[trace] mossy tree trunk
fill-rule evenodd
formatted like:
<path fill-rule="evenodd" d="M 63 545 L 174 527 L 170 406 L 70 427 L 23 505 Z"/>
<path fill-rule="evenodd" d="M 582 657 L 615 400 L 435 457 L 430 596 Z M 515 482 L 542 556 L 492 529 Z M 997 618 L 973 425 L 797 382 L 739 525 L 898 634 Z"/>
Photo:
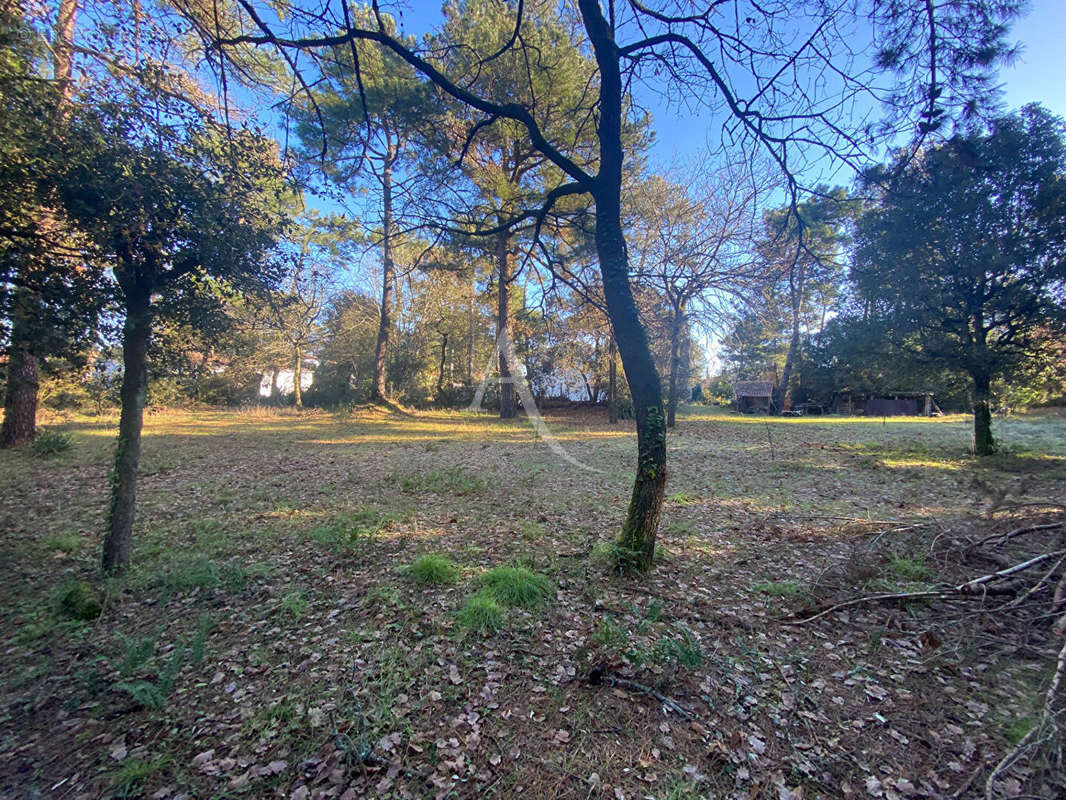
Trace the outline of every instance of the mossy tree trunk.
<path fill-rule="evenodd" d="M 599 170 L 592 191 L 596 207 L 595 239 L 608 313 L 633 401 L 637 433 L 637 471 L 627 514 L 618 539 L 619 551 L 631 569 L 642 572 L 651 569 L 666 483 L 666 425 L 661 382 L 655 366 L 647 336 L 640 319 L 630 285 L 627 252 L 623 234 L 621 208 L 623 161 L 623 85 L 620 67 L 620 56 L 612 28 L 597 0 L 579 0 L 579 6 L 600 72 L 600 117 L 598 123 L 600 150 Z"/>
<path fill-rule="evenodd" d="M 107 532 L 105 536 L 102 565 L 105 572 L 112 573 L 125 569 L 129 563 L 134 519 L 137 477 L 141 450 L 141 439 L 147 384 L 147 359 L 152 320 L 149 287 L 135 283 L 125 288 L 126 318 L 123 331 L 123 357 L 124 371 L 120 393 L 121 409 L 118 440 L 112 476 L 111 500 Z"/>

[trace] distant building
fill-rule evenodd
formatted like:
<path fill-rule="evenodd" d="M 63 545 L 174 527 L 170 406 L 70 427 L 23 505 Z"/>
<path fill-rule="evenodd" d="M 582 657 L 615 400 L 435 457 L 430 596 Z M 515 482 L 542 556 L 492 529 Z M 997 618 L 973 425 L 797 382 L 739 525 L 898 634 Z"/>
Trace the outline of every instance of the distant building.
<path fill-rule="evenodd" d="M 935 402 L 931 391 L 890 391 L 886 392 L 870 391 L 871 392 L 847 390 L 837 392 L 834 404 L 834 411 L 838 413 L 872 416 L 933 416 L 941 413 Z"/>
<path fill-rule="evenodd" d="M 262 372 L 259 387 L 259 395 L 263 398 L 272 398 L 288 396 L 293 394 L 295 387 L 295 374 L 292 368 L 285 368 Z M 314 371 L 317 366 L 317 361 L 312 358 L 305 358 L 301 373 L 301 391 L 306 391 L 312 386 L 314 378 Z"/>
<path fill-rule="evenodd" d="M 734 403 L 736 410 L 746 414 L 760 411 L 769 413 L 773 408 L 773 397 L 774 383 L 770 381 L 737 381 L 734 386 Z"/>

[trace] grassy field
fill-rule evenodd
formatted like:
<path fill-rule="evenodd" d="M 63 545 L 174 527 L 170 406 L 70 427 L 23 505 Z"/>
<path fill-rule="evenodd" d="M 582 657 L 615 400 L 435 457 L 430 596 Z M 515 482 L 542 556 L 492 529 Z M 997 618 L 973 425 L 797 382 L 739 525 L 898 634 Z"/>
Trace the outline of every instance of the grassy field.
<path fill-rule="evenodd" d="M 162 411 L 147 416 L 132 571 L 104 583 L 96 573 L 116 421 L 110 417 L 55 420 L 52 427 L 70 433 L 72 448 L 48 457 L 25 449 L 0 453 L 0 639 L 0 797 L 309 797 L 755 798 L 984 796 L 982 774 L 1032 726 L 1056 646 L 1044 624 L 989 613 L 1001 601 L 857 606 L 796 626 L 798 615 L 871 592 L 920 590 L 974 571 L 952 543 L 1047 517 L 1045 503 L 1066 503 L 1066 417 L 1047 415 L 995 420 L 1004 453 L 977 463 L 968 454 L 970 418 L 902 419 L 742 417 L 690 407 L 669 439 L 670 468 L 658 563 L 650 578 L 612 575 L 606 553 L 628 500 L 635 454 L 633 423 L 610 426 L 602 416 L 560 414 L 546 419 L 559 444 L 590 469 L 578 469 L 552 453 L 528 423 L 463 413 Z M 83 580 L 104 591 L 103 612 L 88 622 L 64 612 L 62 598 Z"/>

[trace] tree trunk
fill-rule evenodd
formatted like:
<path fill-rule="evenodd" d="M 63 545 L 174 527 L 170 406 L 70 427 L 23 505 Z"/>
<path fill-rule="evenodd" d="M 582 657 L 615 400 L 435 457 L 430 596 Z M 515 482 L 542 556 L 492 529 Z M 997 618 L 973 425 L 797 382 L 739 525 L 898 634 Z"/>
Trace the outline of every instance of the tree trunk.
<path fill-rule="evenodd" d="M 111 499 L 107 532 L 104 543 L 102 567 L 105 572 L 111 573 L 123 570 L 129 563 L 135 507 L 136 485 L 141 448 L 141 438 L 147 379 L 147 357 L 151 328 L 150 292 L 137 286 L 126 293 L 126 317 L 123 334 L 123 356 L 124 370 L 120 394 L 121 408 L 118 439 L 112 476 Z"/>
<path fill-rule="evenodd" d="M 393 290 L 394 272 L 392 257 L 393 210 L 392 195 L 392 166 L 393 150 L 391 142 L 387 149 L 386 159 L 381 178 L 383 194 L 382 259 L 382 288 L 379 325 L 375 351 L 374 372 L 370 399 L 382 402 L 386 401 L 386 365 L 388 344 L 391 327 L 391 295 Z"/>
<path fill-rule="evenodd" d="M 974 382 L 974 395 L 973 412 L 974 416 L 973 445 L 974 454 L 978 456 L 986 456 L 994 454 L 996 450 L 996 446 L 991 427 L 990 390 L 990 376 L 983 373 L 974 373 L 972 377 Z"/>
<path fill-rule="evenodd" d="M 302 408 L 302 353 L 301 348 L 297 347 L 294 354 L 294 406 L 298 408 Z"/>
<path fill-rule="evenodd" d="M 613 334 L 611 334 L 609 344 L 608 400 L 609 424 L 617 424 L 618 420 L 617 397 L 617 348 Z"/>
<path fill-rule="evenodd" d="M 509 264 L 509 252 L 510 236 L 506 231 L 497 236 L 498 289 L 497 334 L 500 381 L 500 419 L 510 419 L 517 416 L 516 394 L 514 385 L 515 367 L 510 361 L 509 355 L 512 349 L 512 324 L 510 310 L 510 286 L 511 278 Z"/>
<path fill-rule="evenodd" d="M 667 428 L 676 427 L 676 411 L 678 403 L 678 387 L 681 357 L 680 352 L 680 344 L 682 321 L 681 312 L 675 312 L 671 325 L 670 344 L 670 369 L 668 383 Z"/>
<path fill-rule="evenodd" d="M 790 384 L 794 367 L 794 362 L 798 355 L 800 347 L 800 333 L 797 320 L 794 326 L 780 380 L 775 393 L 776 411 L 781 411 L 791 407 L 792 394 Z"/>
<path fill-rule="evenodd" d="M 436 389 L 438 397 L 443 389 L 447 356 L 448 340 L 448 333 L 442 333 L 439 367 Z"/>
<path fill-rule="evenodd" d="M 466 358 L 467 364 L 467 384 L 472 386 L 474 382 L 475 329 L 477 292 L 476 289 L 476 271 L 471 265 L 471 286 L 470 301 L 468 317 L 467 350 Z"/>
<path fill-rule="evenodd" d="M 18 308 L 11 316 L 10 340 L 4 421 L 0 431 L 0 449 L 17 446 L 33 439 L 36 434 L 36 414 L 38 406 L 39 376 L 39 360 L 31 345 L 33 341 L 32 324 L 38 313 L 29 308 Z M 60 98 L 56 109 L 61 118 L 68 106 L 72 90 L 72 65 L 73 39 L 77 8 L 77 0 L 60 0 L 54 37 L 53 60 L 53 75 L 60 87 Z M 51 212 L 42 209 L 41 226 L 55 227 L 56 222 Z M 17 302 L 21 305 L 34 302 L 26 290 L 21 290 Z"/>
<path fill-rule="evenodd" d="M 608 312 L 633 400 L 637 428 L 638 460 L 633 492 L 618 542 L 619 554 L 627 559 L 625 566 L 644 572 L 651 568 L 666 481 L 666 427 L 661 382 L 653 360 L 646 333 L 641 323 L 629 281 L 627 253 L 621 222 L 621 197 L 624 154 L 622 144 L 622 110 L 623 86 L 619 62 L 621 58 L 610 27 L 597 0 L 577 0 L 600 72 L 600 116 L 598 124 L 600 168 L 592 188 L 596 207 L 595 240 Z"/>
<path fill-rule="evenodd" d="M 0 448 L 8 448 L 20 445 L 33 439 L 36 433 L 36 414 L 38 403 L 39 371 L 37 358 L 26 346 L 14 345 L 9 350 L 9 357 L 4 418 L 0 434 Z M 16 341 L 15 336 L 22 333 L 16 316 L 13 324 L 12 341 Z"/>

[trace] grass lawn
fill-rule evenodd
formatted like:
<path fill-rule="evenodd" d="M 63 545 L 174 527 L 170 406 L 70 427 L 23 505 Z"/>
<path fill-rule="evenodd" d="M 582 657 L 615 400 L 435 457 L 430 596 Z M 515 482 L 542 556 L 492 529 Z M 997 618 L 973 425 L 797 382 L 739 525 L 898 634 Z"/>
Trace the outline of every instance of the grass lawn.
<path fill-rule="evenodd" d="M 528 423 L 463 413 L 163 411 L 147 415 L 131 571 L 104 583 L 97 572 L 116 419 L 83 417 L 54 421 L 74 442 L 65 453 L 0 452 L 0 797 L 313 797 L 754 798 L 984 796 L 981 776 L 1032 725 L 1057 647 L 1045 625 L 1033 625 L 1022 641 L 991 610 L 1003 601 L 856 606 L 795 626 L 798 614 L 862 594 L 934 585 L 997 568 L 950 557 L 974 531 L 1004 531 L 1046 513 L 1032 503 L 1066 502 L 1066 417 L 1024 416 L 994 422 L 1005 453 L 977 462 L 968 456 L 970 419 L 751 418 L 693 406 L 669 437 L 670 468 L 657 568 L 644 580 L 612 575 L 605 555 L 628 501 L 635 455 L 633 423 L 610 426 L 602 416 L 561 414 L 545 418 L 560 445 L 591 470 L 578 469 L 551 452 Z M 104 590 L 103 613 L 88 623 L 63 612 L 61 599 L 83 580 Z"/>

